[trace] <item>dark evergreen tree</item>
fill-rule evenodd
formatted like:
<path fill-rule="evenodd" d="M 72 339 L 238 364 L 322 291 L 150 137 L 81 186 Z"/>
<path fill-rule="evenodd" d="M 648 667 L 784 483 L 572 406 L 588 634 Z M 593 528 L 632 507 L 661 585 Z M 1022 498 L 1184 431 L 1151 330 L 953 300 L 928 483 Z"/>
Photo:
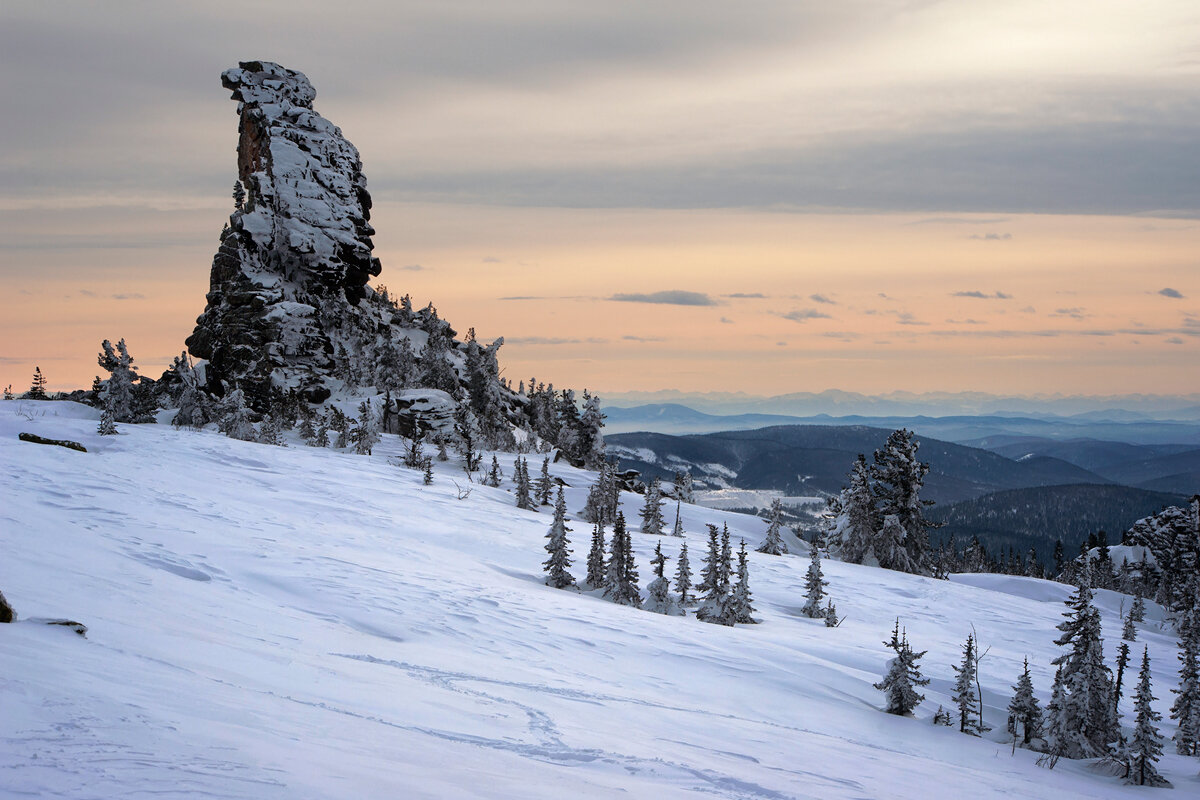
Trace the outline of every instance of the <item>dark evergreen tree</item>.
<path fill-rule="evenodd" d="M 753 618 L 754 609 L 752 603 L 752 596 L 749 583 L 748 555 L 746 551 L 745 541 L 741 540 L 738 553 L 737 583 L 731 588 L 729 614 L 735 624 L 756 624 L 757 620 Z"/>
<path fill-rule="evenodd" d="M 515 467 L 515 484 L 516 504 L 517 508 L 527 510 L 534 510 L 526 458 L 518 458 Z"/>
<path fill-rule="evenodd" d="M 782 519 L 782 501 L 776 497 L 772 502 L 766 535 L 764 540 L 757 549 L 758 552 L 771 555 L 782 555 L 788 552 L 786 545 L 781 537 Z"/>
<path fill-rule="evenodd" d="M 463 459 L 463 469 L 469 474 L 479 469 L 482 455 L 478 450 L 479 438 L 479 429 L 473 413 L 466 404 L 460 404 L 455 411 L 454 431 L 458 450 Z"/>
<path fill-rule="evenodd" d="M 618 604 L 641 607 L 642 603 L 631 537 L 627 529 L 623 514 L 618 511 L 614 525 L 606 576 L 605 595 Z"/>
<path fill-rule="evenodd" d="M 550 556 L 543 565 L 547 573 L 547 585 L 559 588 L 574 585 L 575 581 L 569 570 L 571 562 L 569 544 L 567 534 L 571 529 L 566 526 L 566 503 L 563 491 L 560 486 L 554 510 L 554 518 L 546 537 L 548 541 L 545 547 Z"/>
<path fill-rule="evenodd" d="M 956 680 L 952 699 L 958 709 L 958 723 L 960 732 L 978 736 L 980 732 L 981 704 L 976 689 L 976 676 L 977 672 L 976 649 L 973 634 L 969 634 L 963 652 L 963 658 L 959 666 L 955 668 Z"/>
<path fill-rule="evenodd" d="M 694 597 L 692 593 L 692 576 L 689 563 L 687 541 L 681 544 L 675 575 L 676 581 L 676 588 L 680 596 L 680 606 L 688 606 L 694 604 Z"/>
<path fill-rule="evenodd" d="M 586 582 L 592 589 L 602 589 L 606 586 L 605 543 L 604 530 L 600 522 L 595 522 L 587 562 L 587 573 Z"/>
<path fill-rule="evenodd" d="M 731 562 L 732 558 L 727 525 L 722 533 L 717 532 L 716 526 L 709 524 L 709 549 L 701 575 L 702 581 L 698 588 L 704 596 L 696 614 L 697 619 L 717 624 L 734 625 L 734 619 L 731 613 Z"/>
<path fill-rule="evenodd" d="M 927 685 L 930 681 L 922 676 L 917 663 L 926 651 L 916 652 L 912 651 L 905 634 L 900 631 L 898 619 L 890 641 L 885 643 L 896 655 L 887 663 L 887 670 L 882 681 L 873 686 L 885 694 L 885 712 L 905 716 L 911 714 L 918 705 L 924 700 L 924 696 L 917 691 L 917 687 Z"/>
<path fill-rule="evenodd" d="M 1023 671 L 1013 689 L 1014 695 L 1008 706 L 1008 717 L 1007 730 L 1022 747 L 1031 748 L 1033 740 L 1041 736 L 1043 723 L 1042 711 L 1035 696 L 1029 669 L 1027 657 L 1024 661 Z"/>
<path fill-rule="evenodd" d="M 1200 757 L 1200 662 L 1200 612 L 1194 609 L 1181 626 L 1178 657 L 1180 664 L 1178 688 L 1171 691 L 1177 695 L 1171 709 L 1171 718 L 1175 720 L 1178 727 L 1173 737 L 1177 754 Z"/>
<path fill-rule="evenodd" d="M 1130 617 L 1134 623 L 1143 623 L 1145 619 L 1145 601 L 1139 593 L 1134 599 L 1130 611 Z M 1143 561 L 1145 557 L 1143 553 Z"/>
<path fill-rule="evenodd" d="M 25 399 L 39 400 L 43 400 L 47 399 L 46 388 L 46 379 L 40 369 L 40 366 L 35 366 L 30 388 L 25 395 Z"/>
<path fill-rule="evenodd" d="M 640 513 L 642 518 L 641 531 L 644 534 L 659 535 L 663 534 L 664 522 L 661 509 L 662 494 L 660 480 L 656 477 L 652 479 L 646 493 L 643 508 Z"/>
<path fill-rule="evenodd" d="M 1161 715 L 1154 711 L 1151 705 L 1154 699 L 1151 690 L 1150 663 L 1147 647 L 1144 652 L 1135 699 L 1136 716 L 1134 731 L 1129 746 L 1129 771 L 1125 782 L 1135 785 L 1164 786 L 1170 785 L 1157 771 L 1155 765 L 1162 753 L 1163 739 L 1155 724 L 1161 720 Z"/>
<path fill-rule="evenodd" d="M 1117 669 L 1116 676 L 1114 681 L 1113 700 L 1113 705 L 1114 715 L 1119 719 L 1120 715 L 1119 708 L 1119 704 L 1122 692 L 1124 674 L 1129 662 L 1130 649 L 1127 641 L 1121 641 L 1118 646 Z"/>
<path fill-rule="evenodd" d="M 672 531 L 672 536 L 680 538 L 684 537 L 684 531 L 681 519 L 680 508 L 680 504 L 677 500 L 677 505 L 673 528 Z"/>
<path fill-rule="evenodd" d="M 485 482 L 488 486 L 499 487 L 502 481 L 502 474 L 497 456 L 493 455 L 492 463 Z"/>
<path fill-rule="evenodd" d="M 1132 642 L 1132 641 L 1136 641 L 1136 629 L 1134 623 L 1132 611 L 1124 619 L 1122 634 L 1122 639 Z"/>
<path fill-rule="evenodd" d="M 811 618 L 821 618 L 824 614 L 825 609 L 820 604 L 826 595 L 825 588 L 829 583 L 823 579 L 823 574 L 821 569 L 819 548 L 814 545 L 811 549 L 810 563 L 805 577 L 806 595 L 806 601 L 801 610 L 803 614 Z"/>
<path fill-rule="evenodd" d="M 549 505 L 553 485 L 549 470 L 549 466 L 550 460 L 548 456 L 543 459 L 541 471 L 536 485 L 535 498 L 539 505 Z"/>
<path fill-rule="evenodd" d="M 824 621 L 826 627 L 835 628 L 839 626 L 841 621 L 837 614 L 836 607 L 830 598 L 826 607 L 823 612 Z"/>
<path fill-rule="evenodd" d="M 431 485 L 433 481 L 433 474 L 432 459 L 426 458 L 423 465 L 423 481 L 424 485 Z"/>

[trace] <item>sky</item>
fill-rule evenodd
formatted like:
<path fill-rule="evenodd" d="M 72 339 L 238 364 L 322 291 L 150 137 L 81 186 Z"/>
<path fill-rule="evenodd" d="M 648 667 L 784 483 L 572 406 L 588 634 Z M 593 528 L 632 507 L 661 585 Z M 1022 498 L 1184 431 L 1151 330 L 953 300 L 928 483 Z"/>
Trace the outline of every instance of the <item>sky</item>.
<path fill-rule="evenodd" d="M 241 60 L 268 59 L 305 72 L 318 91 L 315 106 L 359 148 L 373 198 L 381 283 L 487 340 L 503 336 L 503 375 L 610 393 L 667 389 L 772 394 L 821 390 L 1095 394 L 1196 393 L 1200 316 L 1200 6 L 1193 2 L 1005 2 L 604 2 L 324 2 L 0 3 L 0 383 L 23 391 L 38 364 L 54 390 L 90 385 L 100 340 L 125 338 L 144 373 L 155 377 L 181 349 L 202 309 L 217 237 L 231 209 L 238 119 L 218 74 Z"/>

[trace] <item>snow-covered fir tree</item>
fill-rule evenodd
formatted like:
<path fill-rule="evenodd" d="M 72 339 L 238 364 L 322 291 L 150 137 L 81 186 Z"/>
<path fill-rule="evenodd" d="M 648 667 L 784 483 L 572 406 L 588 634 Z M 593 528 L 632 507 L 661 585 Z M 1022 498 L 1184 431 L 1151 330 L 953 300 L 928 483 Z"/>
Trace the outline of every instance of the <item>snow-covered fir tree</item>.
<path fill-rule="evenodd" d="M 496 455 L 493 455 L 491 466 L 485 480 L 486 485 L 498 488 L 501 484 L 503 475 Z"/>
<path fill-rule="evenodd" d="M 1180 664 L 1178 688 L 1171 690 L 1176 696 L 1170 711 L 1171 717 L 1177 724 L 1177 730 L 1173 736 L 1176 752 L 1181 755 L 1200 756 L 1200 610 L 1193 609 L 1181 626 L 1178 657 Z"/>
<path fill-rule="evenodd" d="M 1130 617 L 1134 623 L 1143 623 L 1145 619 L 1145 602 L 1140 594 L 1135 596 L 1130 611 Z M 1143 558 L 1146 556 L 1143 553 Z"/>
<path fill-rule="evenodd" d="M 903 716 L 910 715 L 924 699 L 924 695 L 917 691 L 917 687 L 928 685 L 931 680 L 922 676 L 917 662 L 925 655 L 925 651 L 914 652 L 909 644 L 905 633 L 901 632 L 897 618 L 891 640 L 883 643 L 896 654 L 888 662 L 883 680 L 873 686 L 885 694 L 885 712 Z"/>
<path fill-rule="evenodd" d="M 253 424 L 251 413 L 247 406 L 241 389 L 235 389 L 227 394 L 222 400 L 217 409 L 219 417 L 218 426 L 220 431 L 231 438 L 246 441 L 255 441 L 257 434 Z"/>
<path fill-rule="evenodd" d="M 1024 661 L 1023 670 L 1015 686 L 1013 685 L 1014 695 L 1008 706 L 1007 730 L 1014 738 L 1014 742 L 1025 748 L 1031 748 L 1035 739 L 1041 737 L 1043 722 L 1042 711 L 1035 695 L 1029 670 L 1028 657 Z"/>
<path fill-rule="evenodd" d="M 892 433 L 882 449 L 874 451 L 874 464 L 871 468 L 871 489 L 876 501 L 879 518 L 883 519 L 886 530 L 888 517 L 895 517 L 902 534 L 899 549 L 888 548 L 883 553 L 877 547 L 876 554 L 881 567 L 914 573 L 930 574 L 933 564 L 928 531 L 937 525 L 924 518 L 924 510 L 933 501 L 922 500 L 919 495 L 930 466 L 917 460 L 918 443 L 910 430 L 900 429 Z"/>
<path fill-rule="evenodd" d="M 537 480 L 535 495 L 535 499 L 539 505 L 549 505 L 552 492 L 552 481 L 549 470 L 549 466 L 550 460 L 548 456 L 543 459 L 541 471 Z"/>
<path fill-rule="evenodd" d="M 687 542 L 683 541 L 681 545 L 675 573 L 676 589 L 679 594 L 679 603 L 682 608 L 694 604 L 694 597 L 692 593 L 692 577 L 689 559 Z"/>
<path fill-rule="evenodd" d="M 726 526 L 723 534 L 718 531 L 715 525 L 708 525 L 709 533 L 708 549 L 701 574 L 701 584 L 697 587 L 702 595 L 701 603 L 696 613 L 697 618 L 707 622 L 726 625 L 734 625 L 730 609 L 731 579 L 731 555 L 728 530 Z"/>
<path fill-rule="evenodd" d="M 772 501 L 765 539 L 757 548 L 758 552 L 771 555 L 782 555 L 788 552 L 786 545 L 781 536 L 782 520 L 782 502 L 778 497 Z"/>
<path fill-rule="evenodd" d="M 1132 610 L 1124 619 L 1122 634 L 1121 638 L 1126 641 L 1136 641 L 1136 629 L 1134 623 Z"/>
<path fill-rule="evenodd" d="M 805 603 L 801 610 L 803 614 L 813 619 L 823 617 L 825 610 L 822 606 L 822 600 L 826 595 L 825 588 L 829 583 L 823 579 L 823 573 L 821 569 L 819 548 L 814 545 L 811 549 L 810 563 L 805 577 L 806 597 Z"/>
<path fill-rule="evenodd" d="M 574 577 L 569 572 L 571 562 L 569 544 L 567 534 L 571 529 L 566 526 L 566 502 L 561 486 L 555 504 L 553 521 L 546 536 L 548 540 L 545 549 L 550 554 L 544 566 L 547 575 L 546 584 L 557 588 L 564 588 L 575 583 Z"/>
<path fill-rule="evenodd" d="M 422 471 L 423 473 L 423 481 L 424 485 L 432 485 L 434 475 L 433 472 L 433 464 L 432 459 L 426 458 L 424 462 Z"/>
<path fill-rule="evenodd" d="M 661 506 L 662 499 L 661 484 L 656 476 L 651 482 L 646 492 L 644 504 L 640 513 L 642 521 L 641 530 L 642 534 L 659 535 L 663 534 L 664 524 Z"/>
<path fill-rule="evenodd" d="M 825 627 L 834 628 L 838 627 L 841 621 L 837 613 L 836 607 L 830 598 L 823 612 Z"/>
<path fill-rule="evenodd" d="M 741 540 L 738 553 L 737 580 L 731 591 L 729 609 L 729 614 L 735 624 L 756 624 L 757 620 L 753 618 L 754 611 L 750 586 L 748 558 L 745 541 Z"/>
<path fill-rule="evenodd" d="M 1134 731 L 1128 746 L 1129 769 L 1126 779 L 1127 783 L 1142 786 L 1169 786 L 1168 782 L 1158 773 L 1155 766 L 1162 753 L 1163 739 L 1156 725 L 1161 719 L 1161 715 L 1152 708 L 1153 696 L 1151 690 L 1150 661 L 1147 647 L 1144 652 L 1135 699 L 1136 714 Z"/>
<path fill-rule="evenodd" d="M 600 398 L 592 395 L 585 389 L 583 393 L 583 406 L 579 421 L 579 431 L 576 438 L 578 450 L 577 457 L 580 464 L 587 469 L 595 469 L 605 461 L 605 446 L 602 432 L 604 415 L 601 411 Z"/>
<path fill-rule="evenodd" d="M 102 349 L 98 357 L 98 365 L 110 373 L 108 380 L 104 382 L 103 401 L 105 408 L 109 409 L 115 422 L 134 422 L 134 383 L 137 379 L 136 370 L 123 337 L 115 347 L 107 338 L 102 343 Z"/>
<path fill-rule="evenodd" d="M 99 435 L 116 435 L 118 431 L 115 424 L 115 416 L 112 410 L 106 402 L 102 409 L 101 415 L 97 431 Z"/>
<path fill-rule="evenodd" d="M 631 536 L 627 529 L 623 514 L 617 511 L 610 547 L 609 561 L 606 569 L 605 596 L 617 604 L 641 607 L 642 603 L 638 581 L 638 574 L 633 552 Z"/>
<path fill-rule="evenodd" d="M 613 524 L 619 508 L 619 488 L 616 478 L 614 465 L 608 462 L 603 462 L 597 474 L 597 478 L 590 488 L 582 515 L 589 522 L 599 521 L 605 525 Z"/>
<path fill-rule="evenodd" d="M 829 528 L 826 535 L 827 546 L 832 554 L 849 563 L 876 563 L 873 548 L 875 534 L 878 527 L 874 496 L 871 491 L 869 470 L 864 456 L 859 454 L 848 476 L 850 484 L 836 497 L 831 499 Z"/>
<path fill-rule="evenodd" d="M 516 508 L 527 510 L 535 510 L 531 494 L 531 489 L 527 461 L 523 458 L 517 458 L 514 470 Z"/>
<path fill-rule="evenodd" d="M 593 530 L 590 547 L 587 559 L 587 571 L 586 582 L 592 589 L 601 589 L 605 587 L 606 580 L 605 544 L 604 527 L 597 521 L 593 526 Z"/>
<path fill-rule="evenodd" d="M 349 432 L 349 436 L 357 454 L 362 455 L 370 455 L 375 444 L 381 439 L 378 428 L 379 422 L 369 399 L 359 404 L 357 417 L 353 420 Z"/>
<path fill-rule="evenodd" d="M 655 577 L 647 587 L 647 600 L 645 608 L 653 612 L 670 615 L 677 615 L 681 613 L 679 608 L 671 591 L 669 581 L 665 575 L 665 565 L 668 558 L 662 553 L 661 541 L 656 544 L 655 554 L 651 562 L 653 566 Z"/>
<path fill-rule="evenodd" d="M 673 482 L 675 487 L 675 496 L 680 502 L 695 503 L 693 478 L 689 470 L 677 470 L 674 474 Z"/>
<path fill-rule="evenodd" d="M 963 650 L 963 659 L 954 669 L 956 677 L 952 699 L 958 710 L 958 724 L 960 732 L 978 736 L 980 732 L 980 717 L 981 713 L 980 700 L 977 694 L 975 681 L 977 672 L 976 647 L 973 634 L 969 634 Z"/>
<path fill-rule="evenodd" d="M 1076 759 L 1102 756 L 1108 751 L 1108 744 L 1119 737 L 1113 703 L 1112 676 L 1103 659 L 1100 615 L 1092 603 L 1092 592 L 1085 568 L 1081 584 L 1067 601 L 1068 611 L 1064 613 L 1065 619 L 1057 628 L 1064 633 L 1054 643 L 1070 649 L 1051 662 L 1063 668 L 1064 700 L 1057 712 L 1060 716 L 1058 728 L 1064 738 L 1058 743 L 1061 749 L 1058 755 Z"/>

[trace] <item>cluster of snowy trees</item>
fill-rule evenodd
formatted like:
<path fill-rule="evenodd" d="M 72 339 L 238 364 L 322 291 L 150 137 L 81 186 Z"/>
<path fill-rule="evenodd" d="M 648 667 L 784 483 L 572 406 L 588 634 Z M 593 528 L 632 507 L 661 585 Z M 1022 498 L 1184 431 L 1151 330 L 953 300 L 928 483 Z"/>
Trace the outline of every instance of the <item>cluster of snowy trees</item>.
<path fill-rule="evenodd" d="M 864 455 L 859 454 L 849 474 L 849 485 L 836 497 L 830 499 L 827 517 L 826 541 L 830 553 L 847 562 L 873 564 L 889 569 L 919 574 L 931 574 L 936 567 L 929 539 L 929 530 L 937 525 L 924 517 L 924 509 L 933 503 L 919 497 L 929 466 L 917 459 L 918 444 L 910 431 L 903 429 L 892 432 L 883 448 L 875 451 L 873 464 L 868 466 Z"/>
<path fill-rule="evenodd" d="M 593 529 L 583 585 L 616 603 L 633 606 L 668 615 L 685 616 L 688 608 L 695 607 L 694 617 L 707 622 L 729 626 L 755 623 L 749 572 L 749 560 L 744 540 L 740 545 L 735 558 L 728 527 L 708 526 L 708 547 L 698 583 L 694 585 L 686 540 L 681 543 L 672 580 L 667 575 L 668 557 L 662 552 L 662 541 L 658 542 L 651 562 L 654 577 L 643 592 L 639 586 L 639 575 L 633 551 L 631 534 L 622 511 L 608 498 L 591 503 L 601 492 L 594 491 L 589 496 L 589 512 Z M 563 490 L 560 486 L 545 549 L 550 554 L 544 565 L 547 575 L 547 584 L 560 589 L 579 585 L 569 570 L 572 563 Z M 664 527 L 659 506 L 661 495 L 652 483 L 642 515 L 642 533 L 664 536 Z M 608 487 L 614 485 L 603 469 L 597 481 L 597 486 Z M 674 535 L 682 538 L 683 532 L 677 509 Z M 617 493 L 616 489 L 602 488 L 602 492 Z"/>
<path fill-rule="evenodd" d="M 1114 674 L 1104 661 L 1100 614 L 1093 604 L 1093 591 L 1085 569 L 1079 586 L 1066 603 L 1068 608 L 1055 643 L 1064 650 L 1051 663 L 1057 668 L 1049 702 L 1043 710 L 1035 694 L 1027 659 L 1013 689 L 1014 694 L 1008 706 L 1007 730 L 1015 745 L 1045 753 L 1042 763 L 1052 767 L 1057 759 L 1103 758 L 1120 767 L 1127 781 L 1139 785 L 1167 785 L 1155 768 L 1165 741 L 1157 726 L 1162 717 L 1153 710 L 1148 648 L 1144 652 L 1134 694 L 1135 718 L 1128 736 L 1120 723 L 1119 702 L 1130 654 L 1128 641 L 1136 637 L 1136 624 L 1144 616 L 1144 604 L 1135 602 L 1126 621 Z M 1179 684 L 1170 714 L 1177 724 L 1174 740 L 1177 753 L 1200 757 L 1200 613 L 1192 609 L 1180 623 Z M 897 622 L 890 641 L 884 644 L 896 653 L 887 665 L 884 679 L 875 687 L 885 693 L 885 711 L 895 714 L 908 715 L 925 699 L 917 688 L 929 684 L 917 665 L 924 652 L 914 652 Z M 961 664 L 956 668 L 953 694 L 954 714 L 939 707 L 932 720 L 937 724 L 957 725 L 961 732 L 978 736 L 989 729 L 983 721 L 978 669 L 982 655 L 973 632 L 965 642 Z"/>
<path fill-rule="evenodd" d="M 1200 495 L 1196 495 L 1187 508 L 1169 507 L 1152 516 L 1138 520 L 1122 538 L 1125 544 L 1145 547 L 1152 556 L 1152 564 L 1148 558 L 1125 572 L 1128 582 L 1136 581 L 1141 593 L 1152 597 L 1179 621 L 1187 618 L 1195 611 L 1200 600 Z"/>

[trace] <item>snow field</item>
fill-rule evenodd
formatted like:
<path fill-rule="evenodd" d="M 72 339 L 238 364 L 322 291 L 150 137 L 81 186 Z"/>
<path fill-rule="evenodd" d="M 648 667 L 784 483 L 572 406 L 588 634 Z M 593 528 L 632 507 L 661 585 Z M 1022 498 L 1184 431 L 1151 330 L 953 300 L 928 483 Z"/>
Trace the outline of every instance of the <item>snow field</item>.
<path fill-rule="evenodd" d="M 843 625 L 834 631 L 800 616 L 807 553 L 775 558 L 751 552 L 751 585 L 761 625 L 726 628 L 610 604 L 594 594 L 545 587 L 540 569 L 551 514 L 516 510 L 509 480 L 499 489 L 472 484 L 464 501 L 452 481 L 469 488 L 456 459 L 435 465 L 435 483 L 396 465 L 404 442 L 387 435 L 370 458 L 293 445 L 280 449 L 162 425 L 120 425 L 121 436 L 98 437 L 94 410 L 67 403 L 0 403 L 0 586 L 22 620 L 0 628 L 0 797 L 522 797 L 860 798 L 865 797 L 1126 797 L 1136 790 L 1070 761 L 1050 771 L 1034 766 L 1036 754 L 1009 751 L 1003 713 L 1026 654 L 1042 704 L 1048 699 L 1058 624 L 1070 587 L 1029 579 L 976 574 L 940 581 L 823 560 Z M 889 653 L 881 646 L 898 615 L 932 682 L 914 720 L 885 715 L 876 689 Z M 985 654 L 980 666 L 989 735 L 978 740 L 928 722 L 939 703 L 948 707 L 953 671 L 973 622 Z M 704 523 L 724 524 L 752 550 L 767 528 L 762 519 L 684 505 L 683 518 L 696 579 L 705 553 Z M 1149 644 L 1158 710 L 1167 716 L 1177 664 L 1173 637 L 1157 630 L 1160 610 L 1150 605 L 1133 652 Z M 624 497 L 643 588 L 651 578 L 650 555 L 661 540 L 671 575 L 680 540 L 637 534 L 641 496 Z M 582 508 L 593 475 L 556 463 L 572 517 Z M 1180 792 L 1200 790 L 1195 761 L 1166 753 L 1160 766 Z M 1121 596 L 1100 591 L 1109 660 L 1115 658 Z M 573 574 L 581 581 L 591 525 L 572 518 Z M 88 454 L 18 442 L 19 431 L 82 441 Z M 30 621 L 30 617 L 69 617 L 89 625 L 88 638 Z M 1125 722 L 1131 721 L 1134 668 L 1126 675 Z M 499 455 L 508 478 L 514 456 Z M 535 477 L 541 456 L 528 459 Z"/>

